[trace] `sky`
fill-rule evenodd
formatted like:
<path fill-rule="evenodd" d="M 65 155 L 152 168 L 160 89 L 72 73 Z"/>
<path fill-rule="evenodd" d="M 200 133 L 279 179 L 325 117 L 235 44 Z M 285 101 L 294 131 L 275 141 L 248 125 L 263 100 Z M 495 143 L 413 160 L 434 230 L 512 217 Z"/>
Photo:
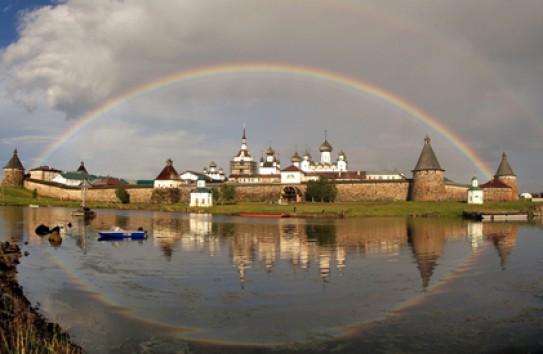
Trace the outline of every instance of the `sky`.
<path fill-rule="evenodd" d="M 396 169 L 410 178 L 427 135 L 431 138 L 432 146 L 448 179 L 468 185 L 474 173 L 483 184 L 496 172 L 504 151 L 518 179 L 519 191 L 543 192 L 543 41 L 542 0 L 366 0 L 232 0 L 226 1 L 170 0 L 153 1 L 143 0 L 4 0 L 0 6 L 0 165 L 5 165 L 16 149 L 26 171 L 44 165 L 68 171 L 77 169 L 83 160 L 89 173 L 131 179 L 155 179 L 170 158 L 177 171 L 201 171 L 213 161 L 229 174 L 229 161 L 238 153 L 244 124 L 249 152 L 258 160 L 270 145 L 277 152 L 282 168 L 289 167 L 291 155 L 308 150 L 316 161 L 325 136 L 333 148 L 332 159 L 343 149 L 351 170 L 370 171 Z"/>

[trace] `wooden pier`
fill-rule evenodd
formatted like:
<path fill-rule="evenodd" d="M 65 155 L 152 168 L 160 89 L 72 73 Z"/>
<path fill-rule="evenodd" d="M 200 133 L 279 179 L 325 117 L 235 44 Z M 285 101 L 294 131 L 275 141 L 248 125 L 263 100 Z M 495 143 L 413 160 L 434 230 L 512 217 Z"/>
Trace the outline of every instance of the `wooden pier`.
<path fill-rule="evenodd" d="M 463 218 L 484 221 L 528 221 L 529 217 L 527 213 L 518 213 L 496 212 L 463 212 Z"/>

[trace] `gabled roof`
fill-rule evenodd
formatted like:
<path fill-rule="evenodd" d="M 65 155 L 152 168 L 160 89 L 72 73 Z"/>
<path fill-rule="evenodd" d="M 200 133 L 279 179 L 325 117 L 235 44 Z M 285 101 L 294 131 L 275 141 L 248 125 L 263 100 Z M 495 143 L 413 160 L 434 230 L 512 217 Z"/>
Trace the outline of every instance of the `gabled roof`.
<path fill-rule="evenodd" d="M 24 168 L 19 158 L 18 159 L 17 149 L 15 149 L 13 154 L 11 158 L 6 165 L 5 167 L 4 165 L 4 169 L 11 169 L 20 170 L 24 170 Z"/>
<path fill-rule="evenodd" d="M 506 176 L 515 176 L 515 175 L 509 163 L 508 162 L 505 152 L 502 155 L 502 160 L 495 175 L 495 177 Z"/>
<path fill-rule="evenodd" d="M 436 170 L 445 171 L 441 167 L 433 150 L 431 144 L 431 140 L 427 135 L 424 141 L 424 145 L 416 166 L 413 171 L 430 170 Z"/>
<path fill-rule="evenodd" d="M 480 185 L 480 187 L 484 189 L 487 188 L 507 188 L 511 189 L 511 187 L 497 179 L 494 179 L 484 184 Z"/>

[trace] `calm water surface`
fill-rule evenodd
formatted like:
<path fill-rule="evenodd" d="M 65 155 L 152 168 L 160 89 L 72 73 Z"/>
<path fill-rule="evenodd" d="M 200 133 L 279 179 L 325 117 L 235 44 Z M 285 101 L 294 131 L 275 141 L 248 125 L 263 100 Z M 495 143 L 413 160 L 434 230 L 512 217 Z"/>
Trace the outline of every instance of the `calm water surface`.
<path fill-rule="evenodd" d="M 52 208 L 0 207 L 1 239 L 17 243 L 30 254 L 20 260 L 18 279 L 28 298 L 49 320 L 57 322 L 71 333 L 73 339 L 90 353 L 156 353 L 325 352 L 348 353 L 371 352 L 543 352 L 543 228 L 537 223 L 480 223 L 457 220 L 389 218 L 344 219 L 340 220 L 266 219 L 140 211 L 97 210 L 97 217 L 86 225 L 70 216 L 72 209 Z M 146 241 L 99 242 L 97 231 L 115 226 L 127 228 L 145 227 L 151 235 Z M 33 232 L 38 224 L 62 225 L 72 223 L 64 232 L 62 245 L 54 247 Z"/>

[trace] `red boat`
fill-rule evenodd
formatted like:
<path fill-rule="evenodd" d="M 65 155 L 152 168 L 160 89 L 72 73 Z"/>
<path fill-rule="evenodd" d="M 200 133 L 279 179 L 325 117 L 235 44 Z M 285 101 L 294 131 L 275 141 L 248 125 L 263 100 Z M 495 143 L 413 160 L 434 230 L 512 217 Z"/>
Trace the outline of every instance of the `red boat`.
<path fill-rule="evenodd" d="M 275 218 L 284 218 L 292 216 L 288 213 L 278 212 L 241 212 L 237 215 L 245 217 L 256 217 Z"/>

